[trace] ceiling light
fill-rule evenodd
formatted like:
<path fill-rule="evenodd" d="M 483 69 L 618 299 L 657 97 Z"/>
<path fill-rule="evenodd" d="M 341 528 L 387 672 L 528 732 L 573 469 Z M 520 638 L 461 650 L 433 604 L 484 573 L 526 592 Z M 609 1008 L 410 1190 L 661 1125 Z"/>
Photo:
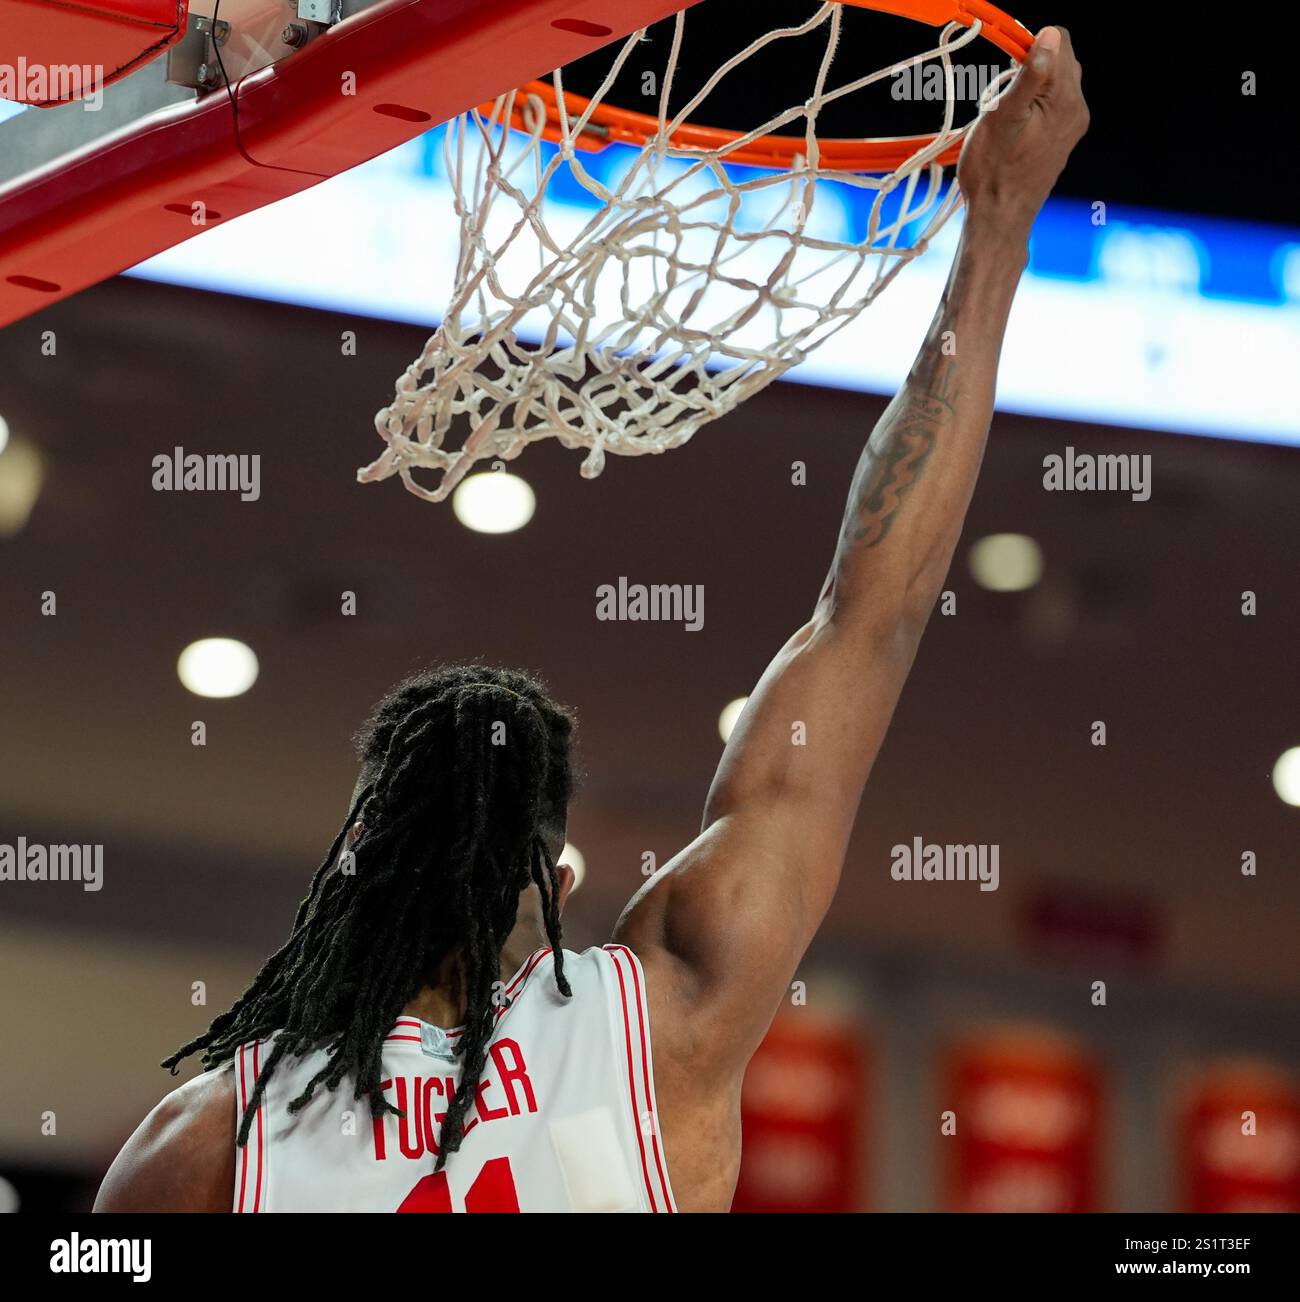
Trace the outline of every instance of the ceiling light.
<path fill-rule="evenodd" d="M 1043 562 L 1041 549 L 1034 539 L 1022 534 L 1003 533 L 985 536 L 970 548 L 968 559 L 971 574 L 982 587 L 999 592 L 1016 592 L 1031 588 L 1039 582 L 1043 571 Z"/>
<path fill-rule="evenodd" d="M 1300 806 L 1300 747 L 1292 747 L 1285 751 L 1278 759 L 1273 768 L 1272 777 L 1274 788 L 1280 799 L 1291 806 Z"/>
<path fill-rule="evenodd" d="M 253 651 L 244 643 L 228 638 L 206 638 L 195 642 L 186 647 L 179 657 L 177 671 L 183 686 L 197 695 L 212 698 L 227 698 L 243 694 L 254 684 L 258 675 L 258 661 Z"/>
<path fill-rule="evenodd" d="M 452 507 L 457 519 L 468 528 L 480 532 L 496 534 L 512 532 L 521 528 L 529 522 L 535 511 L 535 495 L 530 485 L 517 475 L 498 471 L 472 475 L 463 480 L 452 496 Z"/>

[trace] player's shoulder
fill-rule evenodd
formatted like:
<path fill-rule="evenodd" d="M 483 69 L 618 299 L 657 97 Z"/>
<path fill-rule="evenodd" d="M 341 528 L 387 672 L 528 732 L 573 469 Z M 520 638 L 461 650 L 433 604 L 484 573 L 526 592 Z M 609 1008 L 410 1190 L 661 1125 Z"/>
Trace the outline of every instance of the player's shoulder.
<path fill-rule="evenodd" d="M 512 1004 L 521 1002 L 547 1015 L 566 1009 L 571 1021 L 576 1008 L 582 1023 L 611 1017 L 625 1005 L 644 1010 L 646 1002 L 645 976 L 637 956 L 624 944 L 610 943 L 590 947 L 581 951 L 563 949 L 558 955 L 548 948 L 535 951 L 506 989 L 507 997 Z M 569 994 L 564 994 L 557 979 L 561 971 Z M 557 957 L 562 960 L 562 968 L 557 972 Z"/>
<path fill-rule="evenodd" d="M 557 962 L 571 985 L 574 980 L 585 982 L 597 979 L 606 963 L 602 946 L 593 946 L 581 951 L 564 948 L 557 953 L 550 945 L 533 951 L 506 986 L 508 994 L 513 995 L 523 989 L 550 986 L 554 987 Z"/>
<path fill-rule="evenodd" d="M 195 1077 L 166 1095 L 149 1113 L 117 1155 L 102 1183 L 94 1211 L 229 1211 L 233 1184 L 235 1128 L 234 1073 L 230 1064 Z"/>
<path fill-rule="evenodd" d="M 606 990 L 618 990 L 621 985 L 630 989 L 643 982 L 644 977 L 639 959 L 625 943 L 607 943 L 593 946 L 581 951 L 563 950 L 563 973 L 575 996 L 583 991 Z M 537 952 L 545 956 L 537 966 L 537 973 L 547 978 L 547 984 L 554 986 L 553 974 L 556 956 L 549 950 Z"/>

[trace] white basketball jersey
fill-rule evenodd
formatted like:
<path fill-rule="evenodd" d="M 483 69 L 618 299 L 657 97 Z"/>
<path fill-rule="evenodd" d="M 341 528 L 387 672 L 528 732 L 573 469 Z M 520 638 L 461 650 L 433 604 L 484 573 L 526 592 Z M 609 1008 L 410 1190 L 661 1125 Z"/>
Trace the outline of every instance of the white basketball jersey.
<path fill-rule="evenodd" d="M 305 1108 L 291 1115 L 288 1105 L 328 1060 L 323 1048 L 282 1059 L 269 1078 L 246 1145 L 236 1149 L 234 1208 L 235 1212 L 364 1211 L 386 1212 L 675 1211 L 655 1104 L 648 1003 L 641 964 L 624 945 L 564 953 L 564 972 L 574 994 L 567 1000 L 555 988 L 552 950 L 537 950 L 507 985 L 476 1097 L 466 1116 L 464 1140 L 441 1172 L 434 1173 L 443 1118 L 460 1079 L 461 1065 L 453 1050 L 464 1028 L 445 1030 L 403 1015 L 383 1043 L 381 1083 L 386 1098 L 406 1115 L 374 1118 L 347 1080 L 334 1092 L 319 1086 Z M 234 1063 L 237 1117 L 241 1118 L 275 1037 L 241 1046 Z"/>

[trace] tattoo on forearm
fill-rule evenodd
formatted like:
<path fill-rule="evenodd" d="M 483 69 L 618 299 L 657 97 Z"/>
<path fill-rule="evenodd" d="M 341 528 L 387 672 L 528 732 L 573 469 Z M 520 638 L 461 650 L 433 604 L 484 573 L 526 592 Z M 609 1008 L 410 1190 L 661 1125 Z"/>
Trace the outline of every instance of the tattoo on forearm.
<path fill-rule="evenodd" d="M 885 538 L 908 493 L 919 481 L 938 440 L 941 428 L 951 416 L 957 392 L 950 358 L 935 357 L 924 375 L 913 376 L 905 393 L 900 395 L 901 408 L 873 434 L 856 472 L 845 519 L 843 541 L 851 549 L 874 547 Z"/>

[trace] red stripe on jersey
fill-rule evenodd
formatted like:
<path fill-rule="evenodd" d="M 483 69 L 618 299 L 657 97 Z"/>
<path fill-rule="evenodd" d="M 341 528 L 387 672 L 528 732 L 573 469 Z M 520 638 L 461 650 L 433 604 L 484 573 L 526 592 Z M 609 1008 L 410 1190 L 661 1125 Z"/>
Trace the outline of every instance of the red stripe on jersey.
<path fill-rule="evenodd" d="M 247 1090 L 245 1078 L 245 1047 L 241 1045 L 239 1052 L 239 1081 L 240 1125 L 247 1106 Z M 244 1212 L 244 1207 L 248 1160 L 247 1144 L 241 1147 L 242 1156 L 240 1186 L 237 1211 Z"/>
<path fill-rule="evenodd" d="M 625 946 L 616 946 L 628 955 L 628 964 L 635 991 L 638 1025 L 640 1031 L 643 1085 L 647 1109 L 652 1121 L 651 1139 L 661 1191 L 668 1210 L 674 1210 L 664 1169 L 659 1138 L 649 1054 L 649 1038 L 643 1001 L 639 968 L 631 952 Z"/>
<path fill-rule="evenodd" d="M 632 1109 L 632 1121 L 637 1137 L 644 1180 L 652 1211 L 658 1212 L 659 1208 L 649 1173 L 636 1093 L 636 1083 L 630 1014 L 622 966 L 613 952 L 606 948 L 618 976 L 624 1021 L 629 1085 Z"/>
<path fill-rule="evenodd" d="M 507 987 L 505 992 L 507 996 L 511 995 L 518 986 L 522 985 L 528 978 L 544 958 L 552 952 L 548 946 L 535 952 L 525 966 L 515 977 Z"/>
<path fill-rule="evenodd" d="M 253 1210 L 255 1214 L 260 1211 L 260 1200 L 262 1188 L 263 1160 L 263 1119 L 264 1109 L 260 1100 L 256 1116 L 257 1130 L 257 1168 L 255 1197 Z M 256 1086 L 260 1073 L 260 1041 L 255 1041 L 253 1049 L 253 1082 Z"/>

